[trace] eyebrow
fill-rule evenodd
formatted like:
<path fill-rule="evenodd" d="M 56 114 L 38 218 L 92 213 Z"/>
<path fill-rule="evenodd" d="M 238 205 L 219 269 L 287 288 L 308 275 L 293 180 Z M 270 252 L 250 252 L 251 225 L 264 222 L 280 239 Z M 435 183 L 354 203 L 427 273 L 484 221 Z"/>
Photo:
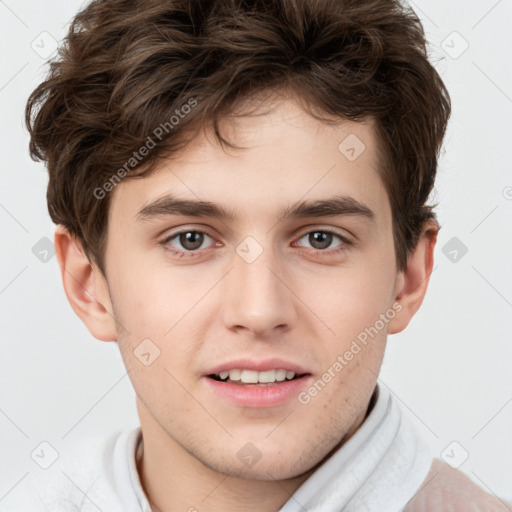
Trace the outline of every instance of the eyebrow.
<path fill-rule="evenodd" d="M 211 217 L 232 222 L 236 217 L 235 211 L 208 201 L 180 199 L 171 195 L 166 195 L 144 206 L 136 215 L 137 220 L 147 221 L 159 216 L 178 215 L 197 217 Z M 285 208 L 280 212 L 279 219 L 315 217 L 352 216 L 359 216 L 375 222 L 375 213 L 366 205 L 352 197 L 344 196 L 336 196 L 327 199 L 308 201 L 300 201 Z"/>

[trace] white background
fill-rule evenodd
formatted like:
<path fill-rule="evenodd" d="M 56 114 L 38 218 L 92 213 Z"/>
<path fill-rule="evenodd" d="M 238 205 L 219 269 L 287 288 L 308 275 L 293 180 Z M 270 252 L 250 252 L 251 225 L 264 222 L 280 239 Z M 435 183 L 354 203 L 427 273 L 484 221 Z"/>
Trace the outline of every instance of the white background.
<path fill-rule="evenodd" d="M 512 332 L 512 164 L 510 159 L 512 108 L 512 0 L 418 1 L 412 4 L 422 19 L 431 45 L 431 56 L 452 95 L 453 112 L 433 200 L 440 202 L 438 213 L 442 227 L 437 245 L 435 269 L 424 304 L 404 334 L 391 336 L 380 380 L 400 399 L 438 456 L 454 441 L 447 453 L 457 460 L 469 455 L 460 468 L 488 491 L 512 500 Z M 59 41 L 82 3 L 75 0 L 8 0 L 0 2 L 0 44 L 3 62 L 0 71 L 0 142 L 1 146 L 0 199 L 1 246 L 0 259 L 1 370 L 0 419 L 0 509 L 8 512 L 25 479 L 37 478 L 43 470 L 29 456 L 42 441 L 48 441 L 60 454 L 90 431 L 110 432 L 117 428 L 137 425 L 133 393 L 115 344 L 95 341 L 72 311 L 65 298 L 55 257 L 43 264 L 31 250 L 43 236 L 53 240 L 53 225 L 47 213 L 45 196 L 47 176 L 43 165 L 29 160 L 28 137 L 22 121 L 26 98 L 45 76 L 44 61 L 30 45 L 45 31 Z M 469 249 L 455 264 L 441 250 L 455 236 Z M 466 43 L 470 46 L 459 56 Z"/>

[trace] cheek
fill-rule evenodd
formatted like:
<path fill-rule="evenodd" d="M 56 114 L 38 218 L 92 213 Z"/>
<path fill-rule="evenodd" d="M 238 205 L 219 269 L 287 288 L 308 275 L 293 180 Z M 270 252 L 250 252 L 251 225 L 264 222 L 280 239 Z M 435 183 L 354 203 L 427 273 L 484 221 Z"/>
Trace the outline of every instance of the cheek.
<path fill-rule="evenodd" d="M 200 279 L 192 279 L 184 274 L 155 266 L 134 265 L 124 267 L 120 264 L 116 269 L 111 291 L 114 307 L 114 314 L 121 327 L 118 336 L 118 344 L 126 367 L 130 372 L 130 377 L 135 389 L 141 397 L 159 396 L 164 389 L 173 389 L 179 395 L 180 387 L 174 389 L 176 384 L 171 375 L 175 376 L 182 382 L 191 376 L 185 374 L 187 369 L 193 366 L 194 358 L 203 337 L 199 330 L 201 326 L 193 318 L 202 311 L 197 302 L 211 288 L 211 284 Z"/>
<path fill-rule="evenodd" d="M 322 347 L 325 379 L 329 381 L 317 402 L 334 402 L 340 405 L 357 408 L 357 403 L 371 394 L 382 360 L 385 348 L 388 325 L 394 314 L 390 300 L 394 283 L 393 264 L 393 256 L 383 252 L 379 255 L 370 255 L 348 268 L 341 268 L 331 274 L 329 279 L 321 280 L 321 285 L 313 296 L 309 295 L 311 302 L 317 300 L 315 308 L 323 322 L 328 325 L 331 331 Z M 317 388 L 323 389 L 321 382 Z"/>
<path fill-rule="evenodd" d="M 352 339 L 362 330 L 373 325 L 380 315 L 390 307 L 390 298 L 392 294 L 394 280 L 389 268 L 381 268 L 381 265 L 362 264 L 348 268 L 342 268 L 321 279 L 316 279 L 314 287 L 312 282 L 302 287 L 302 296 L 312 309 L 319 312 L 319 316 L 334 333 L 335 337 L 342 340 Z"/>
<path fill-rule="evenodd" d="M 119 339 L 118 346 L 132 385 L 137 395 L 155 415 L 164 417 L 174 407 L 178 407 L 181 412 L 186 413 L 192 406 L 190 398 L 186 390 L 192 390 L 195 383 L 187 371 L 190 366 L 191 358 L 187 340 L 168 339 L 167 342 L 155 338 L 144 337 L 141 342 L 142 336 L 135 331 Z"/>
<path fill-rule="evenodd" d="M 115 302 L 117 313 L 126 330 L 147 337 L 163 338 L 176 324 L 181 321 L 208 290 L 214 281 L 211 273 L 203 279 L 195 273 L 187 272 L 185 267 L 177 267 L 173 268 L 160 257 L 160 261 L 156 262 L 142 253 L 134 257 L 118 258 L 113 272 L 111 288 L 115 291 Z"/>

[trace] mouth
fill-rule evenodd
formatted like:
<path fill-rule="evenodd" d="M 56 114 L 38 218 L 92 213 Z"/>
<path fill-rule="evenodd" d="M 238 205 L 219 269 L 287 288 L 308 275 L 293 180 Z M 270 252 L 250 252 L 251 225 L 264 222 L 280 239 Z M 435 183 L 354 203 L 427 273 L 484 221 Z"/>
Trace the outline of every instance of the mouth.
<path fill-rule="evenodd" d="M 313 374 L 309 372 L 302 366 L 280 358 L 272 358 L 264 360 L 256 360 L 249 358 L 240 358 L 211 368 L 202 374 L 208 390 L 220 399 L 238 407 L 247 408 L 270 408 L 292 403 L 301 391 L 313 381 Z"/>
<path fill-rule="evenodd" d="M 236 369 L 224 370 L 218 373 L 213 373 L 206 376 L 218 382 L 243 386 L 267 386 L 265 387 L 275 386 L 285 382 L 297 380 L 310 374 L 307 373 L 297 373 L 293 371 L 282 368 L 271 369 L 263 371 L 252 370 L 248 369 Z"/>

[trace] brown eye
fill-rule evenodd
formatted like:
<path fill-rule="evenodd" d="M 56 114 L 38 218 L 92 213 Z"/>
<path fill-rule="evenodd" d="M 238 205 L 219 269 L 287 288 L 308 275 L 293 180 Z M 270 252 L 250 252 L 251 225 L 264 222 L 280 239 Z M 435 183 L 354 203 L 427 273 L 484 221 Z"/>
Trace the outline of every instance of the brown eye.
<path fill-rule="evenodd" d="M 205 247 L 202 247 L 206 239 L 210 238 L 206 233 L 195 230 L 189 230 L 173 234 L 166 239 L 163 243 L 171 246 L 169 247 L 177 252 L 187 252 L 196 251 Z"/>
<path fill-rule="evenodd" d="M 179 241 L 185 249 L 190 250 L 196 250 L 200 248 L 203 242 L 204 238 L 204 234 L 196 231 L 188 231 L 190 232 L 181 233 L 179 236 Z"/>
<path fill-rule="evenodd" d="M 308 235 L 308 241 L 312 246 L 313 248 L 318 249 L 325 249 L 329 247 L 332 242 L 333 236 L 331 233 L 316 231 L 318 232 L 313 232 Z"/>
<path fill-rule="evenodd" d="M 317 231 L 312 231 L 303 235 L 300 240 L 307 239 L 307 242 L 312 249 L 320 251 L 324 251 L 327 249 L 336 249 L 340 248 L 345 245 L 348 245 L 348 241 L 343 237 L 339 234 L 326 230 L 315 230 Z M 333 242 L 337 237 L 341 242 L 332 246 Z"/>

